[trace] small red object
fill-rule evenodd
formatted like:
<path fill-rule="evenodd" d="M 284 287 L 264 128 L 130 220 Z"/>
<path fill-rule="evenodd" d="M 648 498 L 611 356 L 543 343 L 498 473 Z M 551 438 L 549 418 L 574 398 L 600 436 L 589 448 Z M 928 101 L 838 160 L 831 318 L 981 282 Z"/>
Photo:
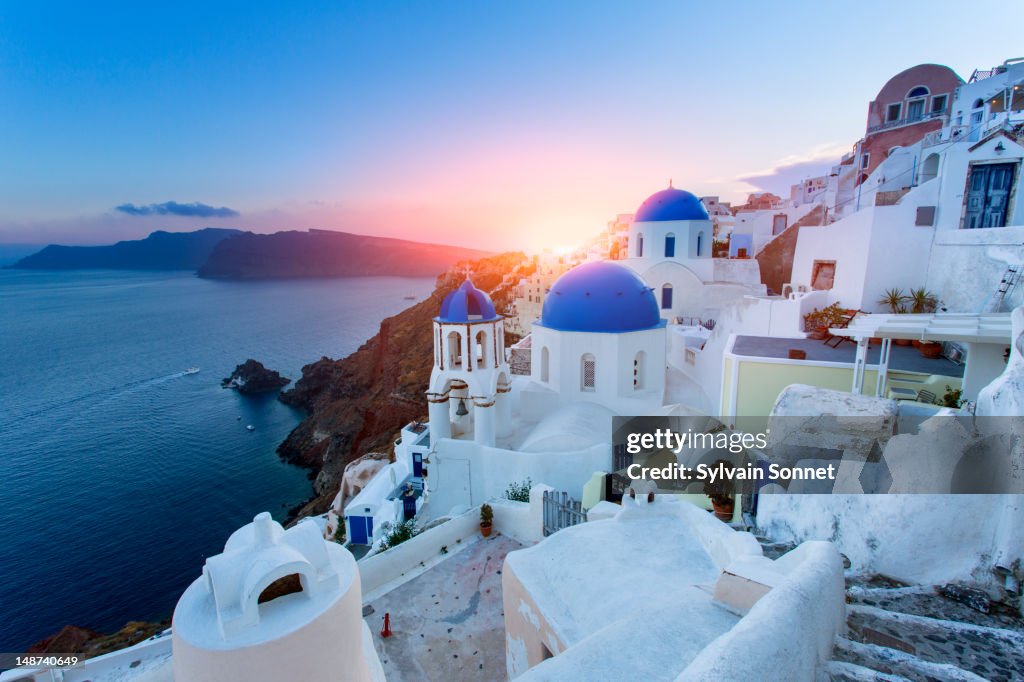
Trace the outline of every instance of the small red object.
<path fill-rule="evenodd" d="M 382 629 L 380 633 L 381 637 L 385 638 L 389 637 L 393 634 L 390 625 L 390 615 L 387 611 L 384 616 L 384 624 Z"/>

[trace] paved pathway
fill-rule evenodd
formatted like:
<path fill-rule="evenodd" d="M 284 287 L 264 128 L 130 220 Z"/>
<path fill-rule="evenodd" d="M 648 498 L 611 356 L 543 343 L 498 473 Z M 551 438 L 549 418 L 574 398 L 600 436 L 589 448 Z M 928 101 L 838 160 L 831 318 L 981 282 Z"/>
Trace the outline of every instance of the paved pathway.
<path fill-rule="evenodd" d="M 501 570 L 506 553 L 522 547 L 519 543 L 500 534 L 487 539 L 480 539 L 465 547 L 449 547 L 452 556 L 416 578 L 371 602 L 373 612 L 365 617 L 373 632 L 374 642 L 389 682 L 430 680 L 436 682 L 506 679 L 504 623 L 501 588 Z M 393 635 L 386 639 L 380 636 L 385 611 L 390 613 Z"/>

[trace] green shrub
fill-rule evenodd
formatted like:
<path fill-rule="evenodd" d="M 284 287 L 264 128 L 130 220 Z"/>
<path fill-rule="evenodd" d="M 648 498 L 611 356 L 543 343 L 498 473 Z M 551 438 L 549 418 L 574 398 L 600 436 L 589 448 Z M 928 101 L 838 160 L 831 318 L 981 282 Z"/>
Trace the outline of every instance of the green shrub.
<path fill-rule="evenodd" d="M 380 527 L 384 537 L 381 544 L 381 550 L 386 550 L 414 537 L 420 532 L 416 526 L 413 518 L 397 524 L 386 522 Z"/>
<path fill-rule="evenodd" d="M 513 501 L 526 502 L 530 502 L 530 490 L 532 487 L 532 480 L 528 477 L 524 482 L 518 483 L 514 482 L 509 484 L 505 492 L 505 498 Z"/>

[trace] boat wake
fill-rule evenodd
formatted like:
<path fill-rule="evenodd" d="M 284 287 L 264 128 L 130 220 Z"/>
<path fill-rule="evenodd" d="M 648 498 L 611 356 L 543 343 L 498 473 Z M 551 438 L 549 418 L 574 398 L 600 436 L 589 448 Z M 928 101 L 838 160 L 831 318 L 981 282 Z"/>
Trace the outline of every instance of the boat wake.
<path fill-rule="evenodd" d="M 199 369 L 194 367 L 186 370 L 164 375 L 140 379 L 74 396 L 59 401 L 53 402 L 21 414 L 15 415 L 10 419 L 0 423 L 0 432 L 7 425 L 13 426 L 34 418 L 50 415 L 54 412 L 88 401 L 99 399 L 103 401 L 113 399 L 123 394 L 133 392 L 151 386 L 155 386 L 171 380 L 198 373 Z"/>

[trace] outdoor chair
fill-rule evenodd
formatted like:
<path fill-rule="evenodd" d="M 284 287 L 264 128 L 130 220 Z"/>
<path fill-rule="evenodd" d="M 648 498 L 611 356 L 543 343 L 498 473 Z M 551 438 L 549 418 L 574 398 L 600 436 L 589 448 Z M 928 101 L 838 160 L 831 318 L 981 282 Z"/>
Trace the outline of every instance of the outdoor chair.
<path fill-rule="evenodd" d="M 852 310 L 846 310 L 846 312 L 838 322 L 830 326 L 830 328 L 847 328 L 856 316 L 862 312 L 860 309 Z M 828 347 L 837 348 L 843 341 L 853 343 L 851 337 L 834 335 L 827 333 L 824 343 Z"/>

